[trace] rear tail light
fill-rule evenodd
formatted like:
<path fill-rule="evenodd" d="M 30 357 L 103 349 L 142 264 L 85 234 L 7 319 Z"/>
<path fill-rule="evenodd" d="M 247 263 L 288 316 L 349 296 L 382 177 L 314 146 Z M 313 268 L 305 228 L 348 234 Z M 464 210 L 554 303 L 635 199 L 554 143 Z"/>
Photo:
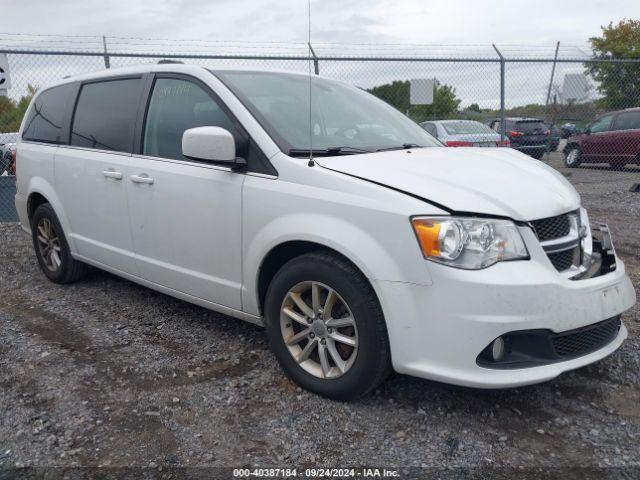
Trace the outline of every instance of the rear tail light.
<path fill-rule="evenodd" d="M 509 138 L 505 138 L 502 142 L 497 142 L 497 146 L 506 147 L 510 147 L 510 142 Z"/>
<path fill-rule="evenodd" d="M 9 169 L 11 174 L 14 175 L 16 174 L 16 165 L 17 151 L 14 147 L 14 149 L 12 149 L 12 159 L 11 164 Z"/>
<path fill-rule="evenodd" d="M 517 131 L 513 131 L 513 130 L 508 132 L 508 136 L 511 138 L 524 136 L 524 132 Z"/>
<path fill-rule="evenodd" d="M 465 141 L 446 141 L 445 144 L 449 147 L 469 147 L 473 146 L 473 142 Z"/>

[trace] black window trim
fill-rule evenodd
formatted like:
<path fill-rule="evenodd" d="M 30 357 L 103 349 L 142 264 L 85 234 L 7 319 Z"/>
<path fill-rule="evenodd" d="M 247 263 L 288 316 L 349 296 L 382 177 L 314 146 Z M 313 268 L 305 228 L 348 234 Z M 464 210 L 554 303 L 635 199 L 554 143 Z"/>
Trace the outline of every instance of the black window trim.
<path fill-rule="evenodd" d="M 133 155 L 151 159 L 166 160 L 188 164 L 214 166 L 227 171 L 227 168 L 205 161 L 174 159 L 153 156 L 143 153 L 143 140 L 147 118 L 154 86 L 158 79 L 175 79 L 190 82 L 201 88 L 219 107 L 228 117 L 236 130 L 241 137 L 238 143 L 243 143 L 247 154 L 252 146 L 262 158 L 258 160 L 264 168 L 264 172 L 252 170 L 255 166 L 246 158 L 249 163 L 246 171 L 238 173 L 243 173 L 271 178 L 278 176 L 278 172 L 258 145 L 232 111 L 214 90 L 199 78 L 188 74 L 175 72 L 151 72 L 143 85 L 142 101 L 139 103 L 134 135 Z"/>
<path fill-rule="evenodd" d="M 68 123 L 68 134 L 66 146 L 70 148 L 87 150 L 106 153 L 130 156 L 133 152 L 135 137 L 133 137 L 129 146 L 129 151 L 102 149 L 71 144 L 73 125 L 82 88 L 86 85 L 98 83 L 105 83 L 111 81 L 134 79 L 140 79 L 142 84 L 141 91 L 141 97 L 144 90 L 146 73 L 135 73 L 131 74 L 93 78 L 87 80 L 79 81 L 77 89 L 75 93 L 75 98 L 71 105 L 73 105 Z M 134 118 L 134 136 L 135 134 L 135 127 L 138 121 L 137 114 L 139 107 L 136 110 L 136 118 Z"/>

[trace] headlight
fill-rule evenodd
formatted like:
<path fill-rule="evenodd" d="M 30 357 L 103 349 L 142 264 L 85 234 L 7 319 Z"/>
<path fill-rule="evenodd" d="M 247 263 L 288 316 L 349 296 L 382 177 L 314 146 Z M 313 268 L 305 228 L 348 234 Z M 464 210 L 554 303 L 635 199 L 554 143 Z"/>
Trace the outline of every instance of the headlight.
<path fill-rule="evenodd" d="M 529 258 L 528 251 L 516 226 L 512 221 L 495 219 L 452 217 L 414 217 L 411 221 L 423 254 L 426 259 L 463 269 L 480 269 L 488 267 L 500 261 Z"/>

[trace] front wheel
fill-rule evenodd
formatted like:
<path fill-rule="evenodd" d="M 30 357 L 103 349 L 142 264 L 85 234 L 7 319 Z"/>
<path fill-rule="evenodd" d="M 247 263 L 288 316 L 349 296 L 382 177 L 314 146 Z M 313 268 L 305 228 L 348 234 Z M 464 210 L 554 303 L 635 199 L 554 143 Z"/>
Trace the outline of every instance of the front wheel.
<path fill-rule="evenodd" d="M 380 384 L 390 372 L 390 353 L 385 322 L 378 300 L 366 278 L 351 264 L 338 256 L 328 252 L 313 252 L 293 259 L 284 265 L 275 276 L 269 287 L 265 304 L 265 323 L 271 347 L 280 364 L 291 379 L 304 388 L 326 397 L 338 400 L 349 400 L 363 396 Z"/>
<path fill-rule="evenodd" d="M 569 168 L 573 168 L 579 166 L 581 162 L 581 152 L 579 148 L 575 146 L 568 148 L 565 154 L 565 165 Z"/>

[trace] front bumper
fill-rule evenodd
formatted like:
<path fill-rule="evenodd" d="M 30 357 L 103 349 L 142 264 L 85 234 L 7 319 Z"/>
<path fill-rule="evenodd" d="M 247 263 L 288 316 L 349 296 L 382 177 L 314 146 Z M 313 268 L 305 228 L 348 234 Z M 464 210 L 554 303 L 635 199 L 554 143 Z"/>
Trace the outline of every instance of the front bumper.
<path fill-rule="evenodd" d="M 374 286 L 380 298 L 387 322 L 394 369 L 398 372 L 448 383 L 481 388 L 504 388 L 536 383 L 552 379 L 562 373 L 602 359 L 617 349 L 628 335 L 623 324 L 614 339 L 603 347 L 580 357 L 545 365 L 510 369 L 487 368 L 476 363 L 478 355 L 497 337 L 513 331 L 542 329 L 557 333 L 584 327 L 619 315 L 633 306 L 636 300 L 635 292 L 622 261 L 616 259 L 616 270 L 603 275 L 581 280 L 571 280 L 559 274 L 553 267 L 544 251 L 540 248 L 529 248 L 531 259 L 527 261 L 502 262 L 484 270 L 472 271 L 456 269 L 430 262 L 424 266 L 429 269 L 433 282 L 430 286 L 393 282 L 375 281 Z M 540 245 L 530 228 L 522 228 L 521 232 L 527 246 Z"/>

